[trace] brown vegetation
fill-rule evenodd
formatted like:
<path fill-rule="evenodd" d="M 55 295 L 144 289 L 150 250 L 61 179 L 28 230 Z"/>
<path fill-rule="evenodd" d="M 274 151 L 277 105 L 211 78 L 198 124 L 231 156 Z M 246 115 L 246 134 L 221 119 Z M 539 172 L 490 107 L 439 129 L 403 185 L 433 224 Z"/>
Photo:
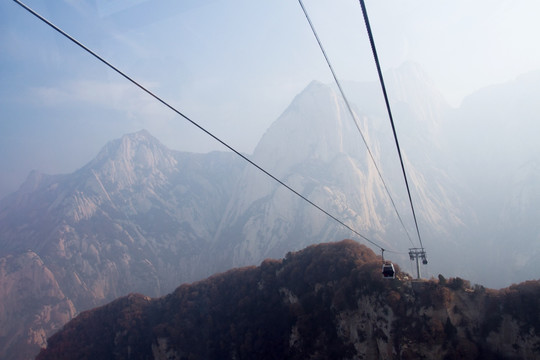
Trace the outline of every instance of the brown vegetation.
<path fill-rule="evenodd" d="M 182 285 L 169 295 L 153 300 L 141 295 L 129 295 L 103 307 L 81 314 L 50 339 L 48 349 L 41 352 L 37 359 L 94 359 L 98 358 L 133 359 L 161 358 L 176 359 L 338 359 L 383 358 L 390 359 L 445 358 L 461 359 L 530 358 L 538 357 L 539 336 L 540 282 L 529 282 L 498 291 L 488 291 L 478 286 L 473 288 L 463 279 L 415 282 L 382 279 L 380 272 L 381 259 L 369 249 L 350 240 L 337 243 L 315 245 L 298 252 L 290 253 L 282 260 L 266 260 L 258 267 L 235 269 L 190 285 Z M 512 335 L 500 327 L 518 323 L 519 333 Z M 501 344 L 500 335 L 504 332 L 509 345 Z"/>

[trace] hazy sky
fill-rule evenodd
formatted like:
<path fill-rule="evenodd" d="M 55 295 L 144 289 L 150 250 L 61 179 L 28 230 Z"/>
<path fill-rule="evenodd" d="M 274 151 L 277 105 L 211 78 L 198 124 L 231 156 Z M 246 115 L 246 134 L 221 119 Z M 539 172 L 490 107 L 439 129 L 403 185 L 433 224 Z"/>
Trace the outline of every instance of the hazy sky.
<path fill-rule="evenodd" d="M 217 0 L 162 1 L 138 0 L 43 1 L 27 0 L 27 4 L 199 123 L 241 151 L 250 153 L 266 129 L 306 85 L 313 80 L 332 83 L 331 75 L 297 1 Z M 0 197 L 16 189 L 32 168 L 47 173 L 72 172 L 94 157 L 105 143 L 124 134 L 145 128 L 170 148 L 193 151 L 221 150 L 221 146 L 152 99 L 28 13 L 13 1 L 1 1 L 0 6 L 0 149 Z M 383 69 L 393 68 L 410 59 L 423 67 L 450 104 L 458 106 L 464 96 L 486 85 L 508 81 L 523 73 L 540 68 L 540 48 L 538 44 L 540 3 L 536 0 L 438 0 L 366 0 Z M 358 0 L 303 0 L 340 79 L 357 81 L 376 80 L 376 74 Z"/>

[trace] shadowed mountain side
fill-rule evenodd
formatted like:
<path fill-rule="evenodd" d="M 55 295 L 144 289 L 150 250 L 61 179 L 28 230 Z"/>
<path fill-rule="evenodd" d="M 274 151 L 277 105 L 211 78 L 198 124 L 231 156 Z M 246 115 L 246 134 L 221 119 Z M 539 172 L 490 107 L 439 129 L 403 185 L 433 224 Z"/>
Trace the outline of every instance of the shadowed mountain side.
<path fill-rule="evenodd" d="M 301 251 L 289 254 L 282 260 L 265 260 L 260 266 L 235 269 L 190 285 L 182 285 L 171 294 L 158 299 L 132 294 L 100 308 L 82 313 L 49 339 L 49 347 L 41 352 L 37 359 L 169 359 L 375 359 L 403 359 L 436 358 L 487 359 L 538 358 L 540 342 L 539 302 L 540 282 L 529 282 L 498 291 L 489 290 L 479 286 L 471 289 L 468 281 L 457 278 L 447 280 L 440 276 L 438 281 L 411 282 L 397 267 L 398 280 L 381 279 L 381 260 L 369 249 L 350 240 L 340 242 L 313 245 Z"/>

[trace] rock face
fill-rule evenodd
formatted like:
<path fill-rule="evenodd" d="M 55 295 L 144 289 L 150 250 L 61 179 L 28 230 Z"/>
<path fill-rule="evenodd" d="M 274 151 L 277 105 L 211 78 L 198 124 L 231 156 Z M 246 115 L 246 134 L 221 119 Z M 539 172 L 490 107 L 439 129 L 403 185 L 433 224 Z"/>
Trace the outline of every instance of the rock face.
<path fill-rule="evenodd" d="M 480 286 L 470 287 L 469 282 L 458 278 L 412 282 L 398 269 L 398 279 L 390 280 L 381 278 L 381 261 L 370 249 L 349 240 L 337 243 L 314 245 L 295 253 L 290 253 L 282 260 L 265 260 L 260 266 L 232 270 L 190 285 L 183 285 L 167 296 L 155 299 L 133 293 L 100 308 L 82 313 L 49 340 L 49 347 L 40 353 L 37 359 L 150 359 L 304 359 L 309 358 L 332 359 L 438 359 L 449 358 L 472 359 L 531 359 L 540 357 L 540 306 L 537 299 L 540 294 L 540 281 L 528 282 L 498 291 L 486 289 Z"/>
<path fill-rule="evenodd" d="M 329 86 L 314 81 L 301 93 L 267 131 L 254 151 L 253 160 L 318 205 L 386 248 L 406 248 L 420 246 L 413 232 L 414 227 L 399 165 L 393 142 L 388 142 L 391 151 L 380 148 L 379 141 L 393 140 L 388 133 L 384 134 L 388 120 L 380 118 L 380 109 L 354 110 L 362 135 L 358 130 L 340 95 Z M 247 167 L 242 174 L 216 234 L 216 241 L 224 247 L 223 254 L 234 254 L 223 260 L 223 268 L 253 264 L 267 257 L 281 257 L 291 250 L 297 250 L 310 244 L 313 238 L 339 240 L 352 235 L 349 231 L 303 201 L 252 167 Z M 420 213 L 424 221 L 423 230 L 444 240 L 451 231 L 460 231 L 463 225 L 462 218 L 467 212 L 457 207 L 455 188 L 444 171 L 433 168 L 433 162 L 422 157 L 421 163 L 431 166 L 429 177 L 422 175 L 417 168 L 410 167 L 414 186 L 420 189 Z M 363 141 L 362 136 L 370 146 L 373 157 L 384 177 L 391 194 L 410 231 L 412 240 L 408 241 L 374 163 Z M 418 128 L 429 128 L 414 145 L 419 148 L 430 139 L 429 134 L 437 128 L 425 114 L 420 120 L 429 125 Z M 403 112 L 410 121 L 410 109 L 403 105 Z M 371 89 L 359 89 L 359 96 L 366 94 Z M 435 100 L 433 107 L 443 111 Z M 403 90 L 409 96 L 413 95 Z"/>
<path fill-rule="evenodd" d="M 1 281 L 0 296 L 0 337 L 7 346 L 14 352 L 21 354 L 26 354 L 30 345 L 46 346 L 46 339 L 50 334 L 72 318 L 76 312 L 73 303 L 65 296 L 51 271 L 37 254 L 29 250 L 16 256 L 10 255 L 0 259 L 0 277 Z"/>

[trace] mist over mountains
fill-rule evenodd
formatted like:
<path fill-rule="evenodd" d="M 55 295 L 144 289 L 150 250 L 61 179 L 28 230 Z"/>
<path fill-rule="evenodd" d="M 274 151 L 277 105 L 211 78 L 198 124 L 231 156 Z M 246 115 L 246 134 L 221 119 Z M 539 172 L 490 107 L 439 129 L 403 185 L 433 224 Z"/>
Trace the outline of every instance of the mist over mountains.
<path fill-rule="evenodd" d="M 465 99 L 461 107 L 446 116 L 452 121 L 447 121 L 448 147 L 454 149 L 454 158 L 457 164 L 455 172 L 459 177 L 459 182 L 467 185 L 467 192 L 462 196 L 474 210 L 474 220 L 469 227 L 472 236 L 469 246 L 490 261 L 498 261 L 506 271 L 502 274 L 479 270 L 480 277 L 498 285 L 496 280 L 488 280 L 492 276 L 508 283 L 530 278 L 538 277 L 538 261 L 540 257 L 540 223 L 537 216 L 540 203 L 540 187 L 538 186 L 540 145 L 538 141 L 540 105 L 533 97 L 540 84 L 540 71 L 519 76 L 514 82 L 496 85 L 483 89 Z"/>
<path fill-rule="evenodd" d="M 46 338 L 77 313 L 135 291 L 152 297 L 166 294 L 182 283 L 194 281 L 233 267 L 260 263 L 265 258 L 279 258 L 312 244 L 352 237 L 351 233 L 231 153 L 219 152 L 196 154 L 169 150 L 144 130 L 108 143 L 94 160 L 70 175 L 44 175 L 33 171 L 18 191 L 0 200 L 0 358 L 30 357 L 46 344 Z M 538 146 L 534 139 L 538 104 L 515 93 L 540 84 L 539 74 L 519 78 L 515 82 L 483 90 L 469 97 L 458 110 L 449 107 L 417 67 L 409 64 L 388 75 L 388 86 L 397 94 L 393 107 L 421 229 L 430 262 L 426 275 L 460 276 L 491 287 L 507 286 L 511 283 L 537 277 L 540 229 L 535 215 L 540 202 Z M 407 238 L 358 132 L 339 95 L 329 86 L 314 81 L 301 93 L 267 131 L 250 158 L 315 203 L 386 248 L 404 252 L 390 257 L 405 268 L 408 263 L 407 249 L 417 244 L 402 178 L 384 107 L 376 96 L 376 84 L 348 84 L 359 124 L 392 194 L 412 240 Z M 511 156 L 507 146 L 518 144 L 519 153 Z M 501 133 L 508 145 L 491 143 Z M 516 118 L 524 119 L 527 129 L 513 125 Z"/>

